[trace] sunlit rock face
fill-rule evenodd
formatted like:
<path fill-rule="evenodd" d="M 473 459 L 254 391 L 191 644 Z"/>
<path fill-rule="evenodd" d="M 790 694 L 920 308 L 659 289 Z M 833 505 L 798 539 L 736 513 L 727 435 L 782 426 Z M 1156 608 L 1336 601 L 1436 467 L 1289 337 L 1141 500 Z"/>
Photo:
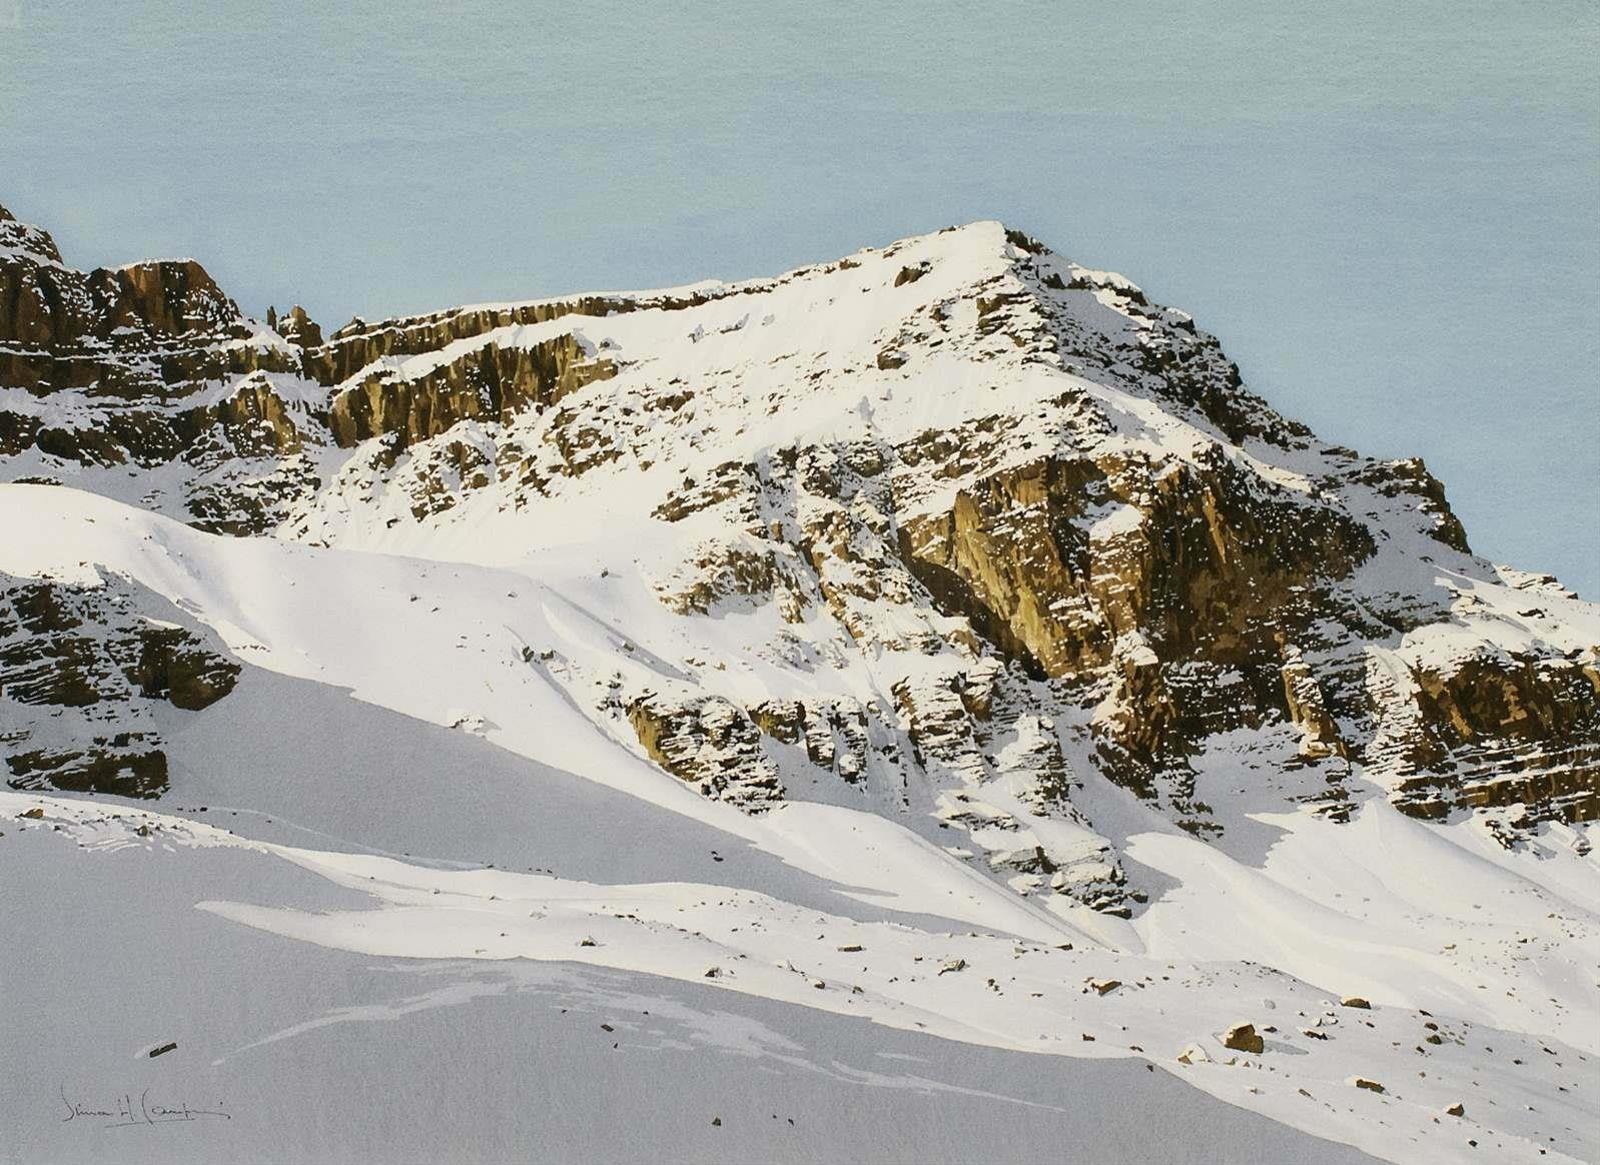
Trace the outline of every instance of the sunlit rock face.
<path fill-rule="evenodd" d="M 1143 892 L 1076 793 L 1090 773 L 1110 779 L 1201 837 L 1222 838 L 1234 825 L 1214 790 L 1224 784 L 1343 822 L 1373 795 L 1427 820 L 1479 817 L 1509 846 L 1537 823 L 1600 817 L 1600 617 L 1561 587 L 1477 559 L 1439 484 L 1417 460 L 1380 462 L 1323 442 L 1251 393 L 1215 339 L 1120 276 L 1078 266 L 1020 232 L 981 222 L 758 281 L 466 307 L 325 331 L 298 307 L 263 324 L 245 316 L 192 260 L 81 272 L 65 267 L 47 233 L 0 216 L 0 474 L 106 492 L 214 532 L 611 577 L 649 597 L 582 652 L 529 656 L 606 732 L 697 793 L 761 814 L 791 798 L 820 798 L 925 820 L 945 847 L 1026 896 L 1062 896 L 1114 915 L 1137 911 Z M 172 646 L 170 695 L 151 695 L 117 662 L 132 699 L 197 700 L 225 685 L 189 676 L 192 648 Z M 60 660 L 41 682 L 62 698 L 100 692 L 79 663 Z M 23 780 L 101 782 L 48 759 L 12 750 Z M 126 781 L 159 792 L 153 760 Z"/>

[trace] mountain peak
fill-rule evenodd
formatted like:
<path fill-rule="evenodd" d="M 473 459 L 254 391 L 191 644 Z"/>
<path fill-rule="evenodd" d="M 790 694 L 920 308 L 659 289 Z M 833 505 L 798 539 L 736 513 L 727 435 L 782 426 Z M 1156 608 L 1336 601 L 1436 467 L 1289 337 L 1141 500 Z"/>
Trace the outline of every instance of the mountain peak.
<path fill-rule="evenodd" d="M 0 272 L 0 808 L 38 836 L 0 841 L 0 854 L 161 853 L 164 870 L 203 843 L 208 863 L 281 860 L 378 897 L 369 911 L 264 909 L 206 891 L 207 917 L 380 956 L 586 960 L 1032 1053 L 1140 1055 L 1258 1111 L 1409 1160 L 1464 1094 L 1485 1145 L 1537 1147 L 1596 1124 L 1565 1041 L 1597 1041 L 1572 1015 L 1591 1005 L 1593 822 L 1600 819 L 1600 611 L 1552 581 L 1482 561 L 1420 460 L 1378 461 L 1321 440 L 1250 393 L 1217 340 L 1119 275 L 1084 268 L 996 221 L 967 224 L 758 280 L 475 305 L 321 331 L 303 311 L 248 320 L 196 263 L 164 261 L 85 273 L 40 260 L 40 236 L 3 220 Z M 197 815 L 229 805 L 227 831 Z"/>
<path fill-rule="evenodd" d="M 1076 265 L 1025 234 L 988 219 L 902 240 L 765 279 L 474 306 L 344 327 L 327 338 L 300 308 L 264 326 L 245 319 L 197 263 L 162 261 L 84 275 L 16 259 L 0 265 L 17 312 L 0 324 L 15 346 L 0 369 L 27 397 L 6 396 L 0 423 L 10 476 L 69 481 L 144 504 L 208 530 L 468 561 L 522 563 L 591 537 L 593 520 L 622 531 L 655 602 L 683 617 L 760 609 L 806 626 L 818 618 L 885 659 L 929 658 L 945 680 L 997 661 L 1035 682 L 1088 684 L 1100 705 L 1088 731 L 1114 777 L 1158 800 L 1189 827 L 1208 828 L 1193 759 L 1229 718 L 1205 691 L 1227 673 L 1253 676 L 1247 721 L 1296 724 L 1302 757 L 1333 765 L 1361 755 L 1399 803 L 1429 814 L 1527 796 L 1527 780 L 1458 775 L 1439 788 L 1413 775 L 1452 755 L 1460 775 L 1491 738 L 1542 772 L 1531 743 L 1503 730 L 1499 701 L 1542 707 L 1547 738 L 1574 747 L 1576 784 L 1539 798 L 1542 813 L 1571 817 L 1600 806 L 1584 735 L 1592 717 L 1562 693 L 1566 663 L 1534 675 L 1496 669 L 1497 695 L 1461 663 L 1491 641 L 1517 659 L 1582 656 L 1585 635 L 1516 615 L 1512 638 L 1462 611 L 1501 611 L 1505 577 L 1474 556 L 1439 484 L 1417 460 L 1379 462 L 1322 442 L 1249 392 L 1216 340 L 1121 276 Z M 750 700 L 708 677 L 673 694 L 658 683 L 633 694 L 629 714 L 670 772 L 699 781 L 668 740 L 695 699 Z M 716 794 L 751 806 L 783 794 L 745 737 L 730 765 L 749 774 Z M 946 690 L 903 675 L 886 688 L 901 719 L 953 715 Z M 1372 689 L 1370 658 L 1434 679 Z M 962 743 L 946 762 L 952 772 L 989 773 L 994 765 Z M 1355 794 L 1331 773 L 1324 801 L 1347 808 Z M 1449 728 L 1400 731 L 1397 710 Z M 875 780 L 905 780 L 891 764 Z"/>
<path fill-rule="evenodd" d="M 36 226 L 20 222 L 4 206 L 0 206 L 0 263 L 27 262 L 54 265 L 61 264 L 61 256 L 48 232 Z"/>

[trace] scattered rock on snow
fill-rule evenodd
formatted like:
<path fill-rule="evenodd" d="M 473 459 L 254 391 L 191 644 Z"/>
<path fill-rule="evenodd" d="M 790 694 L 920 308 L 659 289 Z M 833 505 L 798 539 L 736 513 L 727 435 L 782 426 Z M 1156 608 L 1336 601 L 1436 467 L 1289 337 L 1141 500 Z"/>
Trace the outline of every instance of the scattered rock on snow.
<path fill-rule="evenodd" d="M 1264 1039 L 1256 1030 L 1252 1023 L 1240 1023 L 1229 1028 L 1221 1041 L 1226 1048 L 1253 1054 L 1261 1054 L 1264 1050 Z"/>

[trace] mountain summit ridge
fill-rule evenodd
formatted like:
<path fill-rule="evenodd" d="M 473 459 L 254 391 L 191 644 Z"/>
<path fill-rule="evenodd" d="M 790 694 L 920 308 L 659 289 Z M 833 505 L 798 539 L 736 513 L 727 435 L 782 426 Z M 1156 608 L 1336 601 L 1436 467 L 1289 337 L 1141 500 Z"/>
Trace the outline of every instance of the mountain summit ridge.
<path fill-rule="evenodd" d="M 843 746 L 853 777 L 906 791 L 912 770 L 981 785 L 1001 770 L 983 717 L 1007 682 L 1038 689 L 1010 696 L 1060 728 L 1063 684 L 1095 708 L 1083 731 L 1113 779 L 1168 805 L 1186 829 L 1221 830 L 1195 789 L 1195 759 L 1219 733 L 1281 722 L 1299 737 L 1293 761 L 1325 775 L 1299 798 L 1347 815 L 1352 759 L 1410 811 L 1437 817 L 1475 804 L 1521 821 L 1587 819 L 1599 812 L 1591 607 L 1562 633 L 1506 613 L 1506 575 L 1474 556 L 1440 486 L 1417 460 L 1378 462 L 1324 443 L 1248 391 L 1215 339 L 1120 275 L 1080 267 L 999 221 L 978 221 L 764 279 L 461 307 L 370 324 L 356 320 L 326 337 L 298 308 L 281 322 L 296 340 L 243 315 L 192 259 L 76 274 L 60 266 L 48 234 L 7 217 L 2 329 L 10 346 L 0 424 L 7 475 L 98 489 L 217 532 L 497 563 L 525 563 L 610 523 L 635 553 L 615 567 L 640 573 L 661 605 L 681 620 L 763 608 L 808 650 L 870 652 L 874 678 L 836 704 L 800 711 L 786 690 L 756 701 L 716 676 L 594 699 L 600 716 L 622 716 L 661 766 L 717 795 L 768 801 L 783 787 L 761 741 L 798 737 L 807 715 L 834 743 L 807 751 L 812 764 Z M 1055 789 L 1066 764 L 1049 738 L 1012 724 L 1043 756 L 1036 781 Z"/>

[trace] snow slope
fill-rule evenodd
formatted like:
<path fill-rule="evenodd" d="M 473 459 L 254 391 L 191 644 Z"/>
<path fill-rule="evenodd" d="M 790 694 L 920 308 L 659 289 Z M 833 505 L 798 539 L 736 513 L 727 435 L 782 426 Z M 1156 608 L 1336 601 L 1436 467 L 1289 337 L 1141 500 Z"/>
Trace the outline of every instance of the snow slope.
<path fill-rule="evenodd" d="M 362 899 L 296 866 L 250 849 L 128 846 L 81 851 L 48 827 L 20 832 L 5 820 L 0 859 L 8 884 L 28 883 L 28 895 L 8 895 L 0 915 L 9 931 L 58 933 L 53 943 L 0 946 L 9 1020 L 1 1029 L 0 1160 L 23 1162 L 415 1161 L 824 1162 L 893 1155 L 935 1162 L 969 1161 L 973 1145 L 1003 1146 L 1018 1159 L 1059 1159 L 1069 1146 L 1099 1146 L 1097 1160 L 1134 1163 L 1168 1157 L 1170 1126 L 1184 1129 L 1185 1159 L 1222 1165 L 1246 1152 L 1265 1160 L 1341 1165 L 1371 1159 L 1208 1097 L 1166 1073 L 1150 1073 L 1136 1060 L 1042 1057 L 953 1042 L 690 982 L 567 962 L 381 959 L 284 940 L 194 908 L 201 893 L 319 910 L 359 904 Z M 148 1127 L 103 1128 L 110 1118 L 65 1120 L 66 1102 L 114 1110 L 121 1095 L 138 1106 L 183 1104 L 228 1114 Z M 169 1040 L 179 1047 L 154 1061 L 143 1053 Z"/>
<path fill-rule="evenodd" d="M 596 880 L 447 861 L 251 840 L 252 818 L 228 816 L 230 832 L 178 815 L 21 793 L 3 794 L 5 816 L 42 806 L 41 822 L 15 821 L 27 833 L 60 830 L 45 868 L 70 879 L 71 862 L 108 849 L 156 847 L 182 863 L 191 849 L 240 849 L 293 865 L 360 899 L 309 909 L 239 892 L 199 903 L 216 917 L 306 943 L 385 958 L 560 961 L 663 976 L 996 1048 L 1075 1057 L 1140 1057 L 1217 1097 L 1394 1161 L 1467 1159 L 1469 1138 L 1507 1159 L 1594 1159 L 1595 1055 L 1593 961 L 1600 953 L 1594 864 L 1563 848 L 1508 855 L 1463 827 L 1421 824 L 1374 800 L 1347 826 L 1307 815 L 1262 816 L 1280 834 L 1257 869 L 1147 814 L 1146 828 L 1128 836 L 1127 857 L 1173 880 L 1173 889 L 1135 922 L 1037 908 L 889 819 L 858 809 L 792 802 L 758 817 L 697 797 L 596 728 L 519 649 L 608 632 L 602 620 L 571 621 L 571 605 L 529 573 L 211 536 L 107 500 L 57 487 L 0 486 L 0 571 L 90 584 L 115 573 L 157 590 L 218 633 L 251 668 L 348 689 L 350 696 L 449 729 L 466 733 L 708 828 L 729 860 L 748 847 L 781 863 L 714 862 L 699 878 L 664 882 Z M 1217 1036 L 1242 1021 L 1277 1029 L 1260 1057 L 1225 1051 Z M 434 798 L 385 804 L 384 816 L 448 819 L 458 792 L 443 784 Z M 382 798 L 380 775 L 368 770 L 343 786 L 351 798 Z M 1466 1102 L 1470 1122 L 1434 1123 L 1447 1104 Z M 1371 997 L 1370 1012 L 1338 1006 L 1343 993 Z M 1175 1057 L 1193 1042 L 1209 1060 L 1183 1066 Z M 1355 1075 L 1385 1083 L 1383 1096 L 1347 1084 Z M 662 870 L 680 863 L 677 847 L 663 847 Z M 201 715 L 221 721 L 234 696 Z M 152 840 L 132 834 L 134 821 L 153 827 Z M 1090 982 L 1121 982 L 1102 996 Z M 1424 1042 L 1434 1021 L 1444 1042 Z"/>

